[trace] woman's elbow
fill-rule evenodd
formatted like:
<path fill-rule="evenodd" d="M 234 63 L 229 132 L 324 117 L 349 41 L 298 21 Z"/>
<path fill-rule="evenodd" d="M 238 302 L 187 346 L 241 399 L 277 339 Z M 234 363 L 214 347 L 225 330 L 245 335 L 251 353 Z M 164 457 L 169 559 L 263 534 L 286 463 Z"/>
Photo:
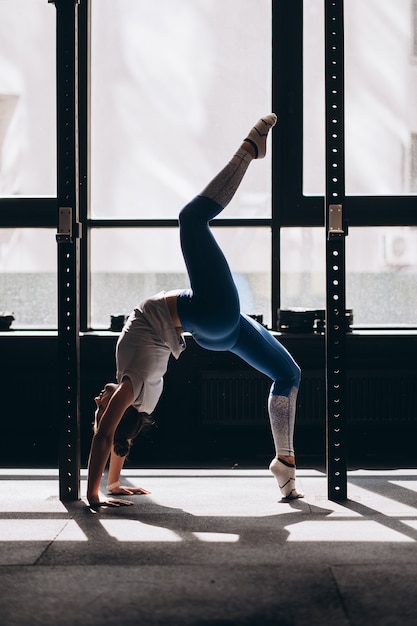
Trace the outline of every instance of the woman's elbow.
<path fill-rule="evenodd" d="M 114 435 L 113 431 L 111 434 L 109 431 L 105 431 L 104 429 L 98 428 L 94 434 L 93 439 L 94 442 L 99 445 L 105 447 L 110 447 L 113 443 Z"/>

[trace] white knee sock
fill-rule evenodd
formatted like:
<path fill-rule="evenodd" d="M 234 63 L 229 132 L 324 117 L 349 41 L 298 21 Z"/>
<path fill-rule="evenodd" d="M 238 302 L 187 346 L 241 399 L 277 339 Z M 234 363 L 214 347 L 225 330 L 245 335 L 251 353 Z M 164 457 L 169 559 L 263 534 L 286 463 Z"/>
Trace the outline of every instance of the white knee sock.
<path fill-rule="evenodd" d="M 277 458 L 279 455 L 288 456 L 294 456 L 294 452 L 293 439 L 298 388 L 293 386 L 288 396 L 270 395 L 268 401 L 268 409 L 272 433 L 274 441 L 276 453 L 276 458 L 270 463 L 270 470 L 276 478 L 282 494 L 286 498 L 299 498 L 304 496 L 295 489 L 295 465 L 290 464 L 285 461 Z"/>
<path fill-rule="evenodd" d="M 272 433 L 275 445 L 276 455 L 294 456 L 293 435 L 294 431 L 296 407 L 296 403 L 298 391 L 298 387 L 293 387 L 288 396 L 276 395 L 270 395 L 268 399 L 268 410 Z"/>
<path fill-rule="evenodd" d="M 199 195 L 212 199 L 224 208 L 228 205 L 235 194 L 247 170 L 249 165 L 253 158 L 246 150 L 239 149 L 229 162 L 215 177 Z"/>
<path fill-rule="evenodd" d="M 212 199 L 224 208 L 228 205 L 236 192 L 245 174 L 250 163 L 253 159 L 252 155 L 243 148 L 239 148 L 228 164 L 222 169 L 199 195 Z M 263 158 L 266 153 L 266 144 L 269 131 L 275 125 L 277 118 L 275 114 L 271 114 L 260 119 L 257 123 L 250 131 L 245 141 L 249 142 L 254 148 L 256 154 L 256 158 Z"/>

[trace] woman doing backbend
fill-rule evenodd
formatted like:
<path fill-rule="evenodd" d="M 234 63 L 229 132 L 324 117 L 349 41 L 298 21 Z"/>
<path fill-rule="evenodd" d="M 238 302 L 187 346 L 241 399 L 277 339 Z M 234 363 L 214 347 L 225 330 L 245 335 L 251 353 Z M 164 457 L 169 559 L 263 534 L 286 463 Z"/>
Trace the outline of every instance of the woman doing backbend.
<path fill-rule="evenodd" d="M 119 479 L 126 452 L 115 451 L 114 445 L 125 421 L 136 415 L 140 421 L 140 414 L 151 415 L 162 393 L 163 379 L 171 353 L 177 360 L 185 347 L 183 332 L 189 332 L 201 347 L 216 351 L 230 351 L 270 378 L 272 383 L 268 400 L 268 410 L 276 455 L 270 465 L 270 470 L 276 478 L 283 496 L 290 499 L 303 497 L 295 487 L 295 462 L 293 439 L 297 395 L 300 382 L 300 369 L 286 349 L 260 324 L 240 311 L 239 296 L 228 264 L 209 227 L 209 221 L 216 217 L 230 202 L 239 186 L 251 161 L 265 156 L 268 132 L 276 124 L 276 115 L 270 114 L 257 122 L 230 161 L 202 192 L 180 211 L 179 226 L 181 246 L 190 281 L 190 289 L 162 292 L 143 301 L 128 319 L 116 345 L 117 384 L 108 383 L 96 400 L 96 420 L 89 461 L 87 497 L 91 506 L 131 504 L 127 501 L 103 499 L 99 492 L 102 475 L 110 455 L 108 490 L 114 494 L 148 493 L 143 489 L 123 488 Z"/>

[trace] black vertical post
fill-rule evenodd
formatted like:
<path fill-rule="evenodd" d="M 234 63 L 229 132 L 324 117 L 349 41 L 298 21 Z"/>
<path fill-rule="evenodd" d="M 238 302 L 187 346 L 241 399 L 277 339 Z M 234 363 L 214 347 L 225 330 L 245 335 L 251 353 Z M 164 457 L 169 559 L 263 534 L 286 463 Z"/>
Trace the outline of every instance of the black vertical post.
<path fill-rule="evenodd" d="M 343 214 L 345 195 L 344 128 L 344 49 L 343 0 L 325 0 L 325 90 L 326 144 L 326 187 L 325 210 L 326 248 L 326 432 L 327 439 L 326 458 L 329 499 L 334 501 L 347 499 L 347 478 L 345 445 L 346 403 L 346 369 L 345 358 L 346 336 L 345 273 L 345 248 L 346 222 Z"/>
<path fill-rule="evenodd" d="M 60 499 L 64 501 L 79 499 L 80 473 L 80 430 L 79 417 L 80 355 L 79 332 L 79 275 L 80 253 L 79 197 L 78 130 L 78 40 L 78 0 L 55 0 L 57 23 L 57 185 L 58 211 L 57 238 L 58 258 L 58 317 L 59 393 L 58 416 L 61 426 L 59 465 L 59 479 Z"/>
<path fill-rule="evenodd" d="M 273 178 L 272 199 L 272 328 L 277 329 L 277 314 L 280 307 L 280 282 L 281 278 L 280 259 L 280 231 L 284 216 L 289 214 L 294 218 L 294 208 L 299 202 L 299 195 L 302 191 L 302 154 L 303 132 L 303 88 L 302 79 L 303 57 L 303 2 L 295 2 L 291 0 L 280 0 L 272 3 L 272 65 L 273 71 L 272 98 L 273 110 L 278 116 L 278 122 L 272 137 L 272 174 Z"/>
<path fill-rule="evenodd" d="M 90 48 L 91 6 L 90 0 L 81 0 L 78 9 L 78 124 L 79 148 L 78 152 L 79 158 L 79 218 L 83 228 L 83 236 L 80 241 L 80 331 L 84 332 L 90 330 L 90 247 L 89 243 L 90 231 L 84 228 L 89 217 L 90 191 L 89 179 L 90 167 L 90 144 L 89 140 L 90 108 Z"/>

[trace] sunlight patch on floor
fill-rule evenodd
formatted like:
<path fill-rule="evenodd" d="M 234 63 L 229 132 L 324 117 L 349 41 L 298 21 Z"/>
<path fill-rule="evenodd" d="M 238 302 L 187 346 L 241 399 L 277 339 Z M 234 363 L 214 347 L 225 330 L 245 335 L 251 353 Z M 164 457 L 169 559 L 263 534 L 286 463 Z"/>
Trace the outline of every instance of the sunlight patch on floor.
<path fill-rule="evenodd" d="M 393 529 L 387 527 L 383 524 L 372 520 L 355 520 L 351 519 L 348 521 L 332 520 L 327 523 L 322 521 L 306 521 L 293 524 L 286 526 L 286 529 L 289 533 L 288 542 L 375 542 L 415 542 L 415 540 Z"/>

